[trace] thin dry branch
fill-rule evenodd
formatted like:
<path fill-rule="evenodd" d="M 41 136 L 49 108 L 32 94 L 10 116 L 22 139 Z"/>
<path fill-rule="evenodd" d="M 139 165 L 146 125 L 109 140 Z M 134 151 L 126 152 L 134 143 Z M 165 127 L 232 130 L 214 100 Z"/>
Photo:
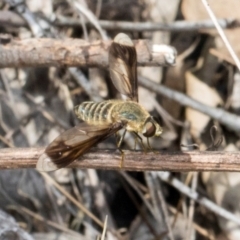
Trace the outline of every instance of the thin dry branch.
<path fill-rule="evenodd" d="M 168 31 L 175 32 L 190 31 L 194 31 L 210 29 L 214 29 L 215 27 L 211 20 L 207 20 L 195 21 L 176 21 L 171 23 L 153 22 L 137 22 L 117 21 L 99 20 L 99 23 L 102 28 L 107 30 L 130 31 L 140 31 L 138 32 L 147 31 Z M 60 26 L 71 27 L 81 25 L 77 19 L 69 18 L 62 17 L 58 16 L 57 21 L 52 24 Z M 218 22 L 222 28 L 234 28 L 239 27 L 239 20 L 235 19 L 218 19 Z"/>
<path fill-rule="evenodd" d="M 117 21 L 99 20 L 99 24 L 102 28 L 107 30 L 122 31 L 196 31 L 206 29 L 215 29 L 215 26 L 210 18 L 205 20 L 197 21 L 187 21 L 183 20 L 170 23 L 154 22 L 137 22 Z M 27 22 L 17 14 L 11 11 L 0 11 L 0 24 L 4 26 L 23 27 L 28 27 Z M 82 27 L 82 23 L 79 19 L 58 15 L 54 20 L 47 20 L 53 25 L 61 27 Z M 223 28 L 236 28 L 240 26 L 240 22 L 239 19 L 232 19 L 218 19 L 219 25 Z"/>
<path fill-rule="evenodd" d="M 236 65 L 238 68 L 239 71 L 240 69 L 240 62 L 238 57 L 236 53 L 230 43 L 220 24 L 218 22 L 216 18 L 216 17 L 211 9 L 207 0 L 202 0 L 202 2 L 208 13 L 215 26 L 225 45 L 227 47 L 228 51 L 234 60 Z"/>
<path fill-rule="evenodd" d="M 178 171 L 176 172 L 185 171 L 240 171 L 240 152 L 224 152 L 218 151 L 210 152 L 212 151 L 202 152 L 198 151 L 174 152 L 168 152 L 166 151 L 145 153 L 141 151 L 131 151 L 125 150 L 125 155 L 123 167 L 120 169 L 121 154 L 116 150 L 101 150 L 96 149 L 91 151 L 80 158 L 81 161 L 75 161 L 69 166 L 72 168 L 90 168 L 110 170 L 121 170 L 144 171 Z M 44 149 L 42 148 L 5 148 L 0 150 L 0 169 L 29 168 L 34 168 L 38 158 Z"/>
<path fill-rule="evenodd" d="M 168 88 L 164 86 L 158 84 L 143 77 L 139 77 L 138 80 L 139 84 L 144 87 L 154 92 L 162 95 L 175 101 L 184 106 L 190 107 L 203 113 L 217 120 L 221 123 L 228 127 L 230 129 L 235 131 L 239 133 L 240 131 L 240 117 L 237 115 L 228 112 L 221 108 L 216 108 L 206 105 L 191 98 L 182 93 Z"/>
<path fill-rule="evenodd" d="M 79 39 L 53 39 L 49 38 L 16 40 L 18 39 L 11 39 L 10 36 L 0 35 L 1 50 L 0 53 L 0 68 L 8 67 L 26 67 L 59 66 L 97 67 L 108 67 L 108 49 L 112 41 L 95 41 L 91 43 L 87 41 Z M 163 49 L 156 52 L 151 44 L 145 40 L 134 41 L 136 47 L 138 59 L 138 66 L 166 66 L 173 65 L 175 61 L 176 52 L 174 48 L 166 45 L 158 45 L 158 49 Z"/>
<path fill-rule="evenodd" d="M 187 196 L 195 201 L 199 203 L 211 211 L 220 216 L 236 223 L 240 226 L 240 218 L 234 214 L 227 210 L 219 206 L 205 197 L 200 194 L 187 186 L 176 178 L 172 177 L 172 175 L 168 172 L 155 172 L 151 174 L 153 174 L 157 175 L 161 180 L 167 182 L 183 194 Z"/>

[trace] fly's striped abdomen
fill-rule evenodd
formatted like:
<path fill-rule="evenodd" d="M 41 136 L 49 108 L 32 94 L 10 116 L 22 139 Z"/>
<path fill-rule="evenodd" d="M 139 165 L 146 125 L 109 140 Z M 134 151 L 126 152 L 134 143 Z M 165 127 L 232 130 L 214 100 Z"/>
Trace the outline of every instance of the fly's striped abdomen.
<path fill-rule="evenodd" d="M 81 104 L 75 107 L 75 112 L 77 116 L 77 117 L 90 124 L 94 124 L 92 125 L 111 123 L 112 121 L 111 113 L 112 109 L 114 103 L 111 101 L 105 101 L 97 103 L 93 102 L 84 102 Z"/>

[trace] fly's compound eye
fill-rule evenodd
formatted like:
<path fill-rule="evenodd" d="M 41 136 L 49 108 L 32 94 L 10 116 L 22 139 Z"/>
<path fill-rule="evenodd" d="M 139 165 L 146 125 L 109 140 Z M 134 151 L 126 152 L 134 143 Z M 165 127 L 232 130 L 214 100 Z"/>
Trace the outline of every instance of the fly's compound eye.
<path fill-rule="evenodd" d="M 144 126 L 142 134 L 146 137 L 150 137 L 154 136 L 156 131 L 156 127 L 154 123 L 151 121 L 147 121 Z"/>

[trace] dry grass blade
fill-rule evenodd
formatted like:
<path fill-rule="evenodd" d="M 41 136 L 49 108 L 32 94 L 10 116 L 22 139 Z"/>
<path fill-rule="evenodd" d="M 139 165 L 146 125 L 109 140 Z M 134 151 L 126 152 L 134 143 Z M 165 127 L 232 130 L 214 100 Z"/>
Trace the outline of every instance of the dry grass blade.
<path fill-rule="evenodd" d="M 178 191 L 182 193 L 201 204 L 208 209 L 218 215 L 222 217 L 232 221 L 240 226 L 240 218 L 239 218 L 230 212 L 224 209 L 217 205 L 213 202 L 202 196 L 196 192 L 193 191 L 176 178 L 172 178 L 169 172 L 159 172 L 157 173 L 156 173 L 160 179 L 166 182 L 167 182 L 177 189 L 178 189 Z"/>
<path fill-rule="evenodd" d="M 203 3 L 207 11 L 213 22 L 215 26 L 218 31 L 218 32 L 225 44 L 229 52 L 234 60 L 239 71 L 240 71 L 240 63 L 239 59 L 233 49 L 222 29 L 217 20 L 209 5 L 207 0 L 202 0 Z"/>
<path fill-rule="evenodd" d="M 193 223 L 193 226 L 196 231 L 200 234 L 207 238 L 208 239 L 212 240 L 216 240 L 216 239 L 212 233 L 203 228 L 199 225 L 195 223 Z M 170 211 L 171 212 L 176 215 L 182 215 L 182 213 L 178 212 L 180 211 L 176 209 L 171 206 L 168 206 L 168 208 Z"/>
<path fill-rule="evenodd" d="M 104 223 L 101 221 L 88 210 L 79 202 L 68 192 L 61 186 L 56 182 L 46 173 L 41 172 L 42 175 L 47 182 L 52 185 L 56 187 L 60 192 L 66 196 L 66 198 L 74 204 L 82 211 L 88 216 L 97 224 L 101 227 L 104 227 Z"/>
<path fill-rule="evenodd" d="M 71 234 L 72 238 L 75 239 L 79 238 L 78 239 L 82 237 L 82 235 L 77 232 L 73 231 L 74 230 L 69 229 L 62 225 L 60 225 L 54 222 L 48 220 L 38 214 L 33 212 L 25 207 L 21 206 L 15 206 L 11 205 L 13 206 L 9 206 L 9 209 L 21 212 L 30 216 L 38 221 L 40 221 L 45 224 L 50 226 L 60 231 L 65 232 Z"/>
<path fill-rule="evenodd" d="M 104 226 L 101 237 L 101 240 L 105 240 L 105 238 L 107 227 L 108 216 L 107 215 L 104 222 Z"/>

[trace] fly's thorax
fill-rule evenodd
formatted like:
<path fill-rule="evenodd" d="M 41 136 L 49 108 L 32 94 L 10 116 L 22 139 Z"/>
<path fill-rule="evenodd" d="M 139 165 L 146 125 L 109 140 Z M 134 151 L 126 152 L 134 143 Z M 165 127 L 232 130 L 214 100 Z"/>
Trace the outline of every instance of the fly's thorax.
<path fill-rule="evenodd" d="M 144 135 L 146 137 L 160 136 L 162 132 L 162 129 L 158 122 L 139 104 L 137 102 L 131 101 L 122 101 L 115 105 L 112 109 L 112 115 L 113 119 L 117 119 L 114 121 L 121 121 L 126 122 L 126 128 L 128 131 L 132 131 L 137 132 Z"/>
<path fill-rule="evenodd" d="M 130 131 L 140 132 L 143 126 L 146 119 L 150 116 L 148 112 L 140 105 L 136 102 L 132 101 L 121 101 L 113 107 L 112 112 L 112 116 L 115 121 L 122 121 L 128 123 L 126 124 L 126 128 L 129 132 Z"/>
<path fill-rule="evenodd" d="M 97 102 L 87 101 L 89 102 L 84 102 L 79 105 L 78 104 L 75 108 L 75 113 L 77 116 L 77 117 L 86 122 L 93 125 L 100 125 L 108 123 L 112 123 L 112 117 L 111 115 L 112 109 L 116 103 L 117 101 L 113 100 L 109 100 L 107 101 Z"/>

